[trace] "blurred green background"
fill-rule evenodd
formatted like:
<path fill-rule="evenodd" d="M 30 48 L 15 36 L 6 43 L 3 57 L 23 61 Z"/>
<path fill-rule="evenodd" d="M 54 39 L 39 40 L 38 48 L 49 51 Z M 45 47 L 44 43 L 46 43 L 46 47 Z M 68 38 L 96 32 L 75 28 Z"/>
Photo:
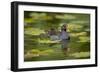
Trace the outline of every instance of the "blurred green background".
<path fill-rule="evenodd" d="M 24 11 L 24 61 L 39 61 L 56 60 L 63 60 L 82 59 L 86 59 L 90 58 L 90 16 L 89 14 L 77 13 L 62 13 L 46 12 L 38 12 L 28 11 Z M 51 29 L 50 28 L 54 27 L 56 30 L 60 31 L 60 29 L 64 22 L 68 24 L 68 32 L 70 33 L 70 37 L 69 46 L 68 56 L 65 56 L 62 51 L 61 46 L 61 44 L 57 41 L 51 41 L 49 37 L 47 37 L 47 31 Z"/>

